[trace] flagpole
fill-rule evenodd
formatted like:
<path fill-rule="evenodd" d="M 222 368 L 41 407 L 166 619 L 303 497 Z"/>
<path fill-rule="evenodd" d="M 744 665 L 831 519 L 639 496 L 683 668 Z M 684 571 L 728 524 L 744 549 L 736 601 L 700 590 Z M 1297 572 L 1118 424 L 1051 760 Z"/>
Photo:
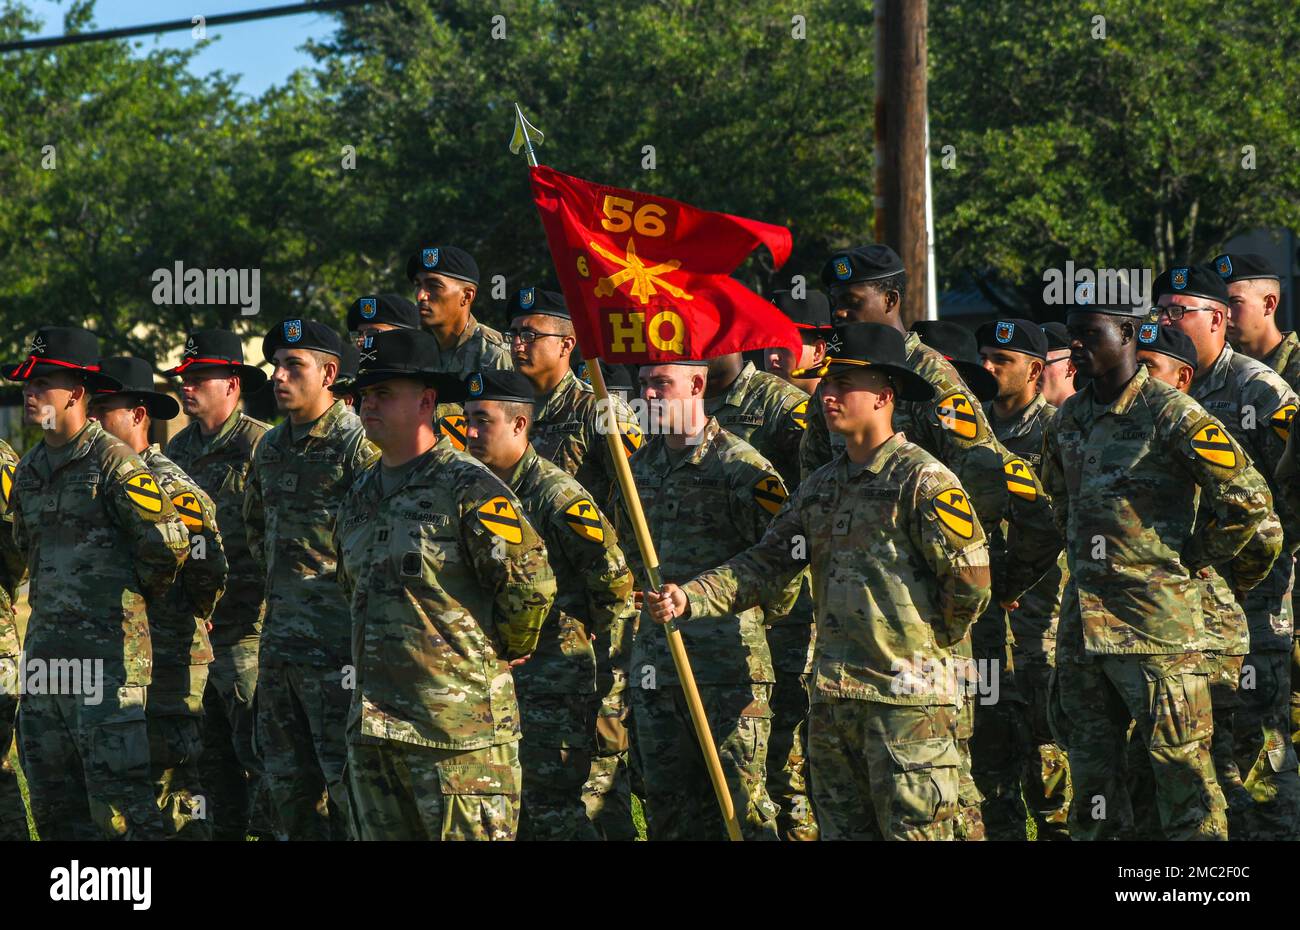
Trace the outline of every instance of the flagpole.
<path fill-rule="evenodd" d="M 662 586 L 657 554 L 635 484 L 598 358 L 588 359 L 587 372 L 598 403 L 597 409 L 604 415 L 603 433 L 627 515 L 631 523 L 651 590 L 657 593 Z M 663 626 L 671 654 L 685 697 L 695 731 L 730 840 L 741 841 L 742 835 L 720 760 L 681 635 L 674 621 Z M 510 149 L 517 154 L 523 148 L 530 166 L 538 166 L 533 140 L 542 141 L 543 135 L 528 122 L 516 103 L 516 120 Z"/>

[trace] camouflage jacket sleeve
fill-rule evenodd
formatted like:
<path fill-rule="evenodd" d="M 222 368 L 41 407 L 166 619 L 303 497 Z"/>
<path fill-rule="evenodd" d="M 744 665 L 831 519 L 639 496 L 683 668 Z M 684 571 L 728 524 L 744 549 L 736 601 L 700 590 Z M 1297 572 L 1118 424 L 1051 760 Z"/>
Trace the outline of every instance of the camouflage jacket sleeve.
<path fill-rule="evenodd" d="M 181 573 L 187 596 L 194 608 L 196 617 L 206 622 L 210 619 L 226 587 L 228 572 L 228 563 L 225 555 L 222 537 L 217 524 L 215 506 L 207 494 L 195 485 L 188 491 L 197 499 L 202 515 L 201 525 L 194 525 L 182 515 L 190 535 L 189 555 Z M 202 538 L 201 549 L 196 539 Z"/>
<path fill-rule="evenodd" d="M 1284 498 L 1286 506 L 1278 508 L 1288 540 L 1300 540 L 1300 461 L 1297 457 L 1300 453 L 1297 438 L 1300 427 L 1290 429 L 1284 452 L 1277 465 L 1275 473 L 1278 490 L 1278 496 Z"/>
<path fill-rule="evenodd" d="M 493 595 L 495 627 L 503 635 L 503 654 L 511 659 L 528 655 L 536 648 L 545 619 L 549 614 L 557 592 L 556 582 L 542 539 L 523 515 L 523 506 L 505 486 L 486 487 L 484 482 L 475 482 L 462 494 L 460 527 L 462 546 L 469 556 L 480 584 Z"/>
<path fill-rule="evenodd" d="M 911 528 L 912 541 L 936 579 L 940 614 L 933 626 L 936 639 L 940 646 L 948 648 L 963 640 L 974 622 L 987 608 L 991 599 L 991 580 L 988 543 L 976 513 L 971 513 L 968 524 L 952 524 L 941 516 L 944 499 L 956 491 L 957 499 L 969 498 L 950 473 L 928 469 L 917 484 Z M 968 525 L 970 536 L 963 535 Z"/>
<path fill-rule="evenodd" d="M 7 445 L 0 444 L 0 467 L 3 471 L 3 491 L 0 495 L 0 585 L 6 593 L 11 603 L 26 572 L 25 546 L 21 544 L 19 531 L 15 524 L 14 508 L 9 505 L 13 490 L 13 484 L 18 458 Z"/>
<path fill-rule="evenodd" d="M 1230 571 L 1239 590 L 1253 589 L 1267 575 L 1278 553 L 1274 550 L 1266 563 L 1261 561 L 1261 553 L 1245 549 L 1248 542 L 1272 510 L 1272 496 L 1263 477 L 1251 463 L 1245 452 L 1221 424 L 1198 408 L 1198 412 L 1185 414 L 1165 435 L 1170 459 L 1186 470 L 1202 490 L 1202 505 L 1212 513 L 1205 532 L 1194 537 L 1182 555 L 1183 562 L 1193 571 L 1221 563 Z"/>
<path fill-rule="evenodd" d="M 1284 530 L 1280 519 L 1276 511 L 1270 511 L 1255 533 L 1250 536 L 1246 544 L 1238 554 L 1235 561 L 1246 565 L 1249 569 L 1254 566 L 1267 565 L 1271 567 L 1274 561 L 1284 550 Z M 1236 576 L 1235 566 L 1216 566 L 1218 573 L 1237 594 L 1254 587 L 1242 585 L 1242 581 L 1249 581 L 1249 576 L 1241 581 Z M 1256 568 L 1251 571 L 1252 575 L 1258 572 Z"/>
<path fill-rule="evenodd" d="M 1058 415 L 1047 423 L 1044 428 L 1041 464 L 1041 482 L 1051 502 L 1051 513 L 1061 539 L 1065 540 L 1068 526 L 1068 489 L 1061 463 L 1057 438 L 1057 426 L 1060 420 Z"/>
<path fill-rule="evenodd" d="M 828 427 L 818 395 L 814 394 L 809 402 L 807 410 L 807 425 L 800 438 L 798 456 L 801 483 L 808 480 L 812 473 L 830 461 L 833 456 Z"/>
<path fill-rule="evenodd" d="M 1039 478 L 1026 461 L 1006 451 L 1003 468 L 1007 492 L 1007 541 L 1002 565 L 993 565 L 994 601 L 1000 604 L 1017 600 L 1054 566 L 1063 545 L 1062 536 L 1054 520 L 1050 497 Z"/>
<path fill-rule="evenodd" d="M 261 575 L 265 576 L 267 569 L 267 561 L 264 547 L 266 526 L 261 481 L 261 471 L 260 464 L 263 451 L 268 445 L 263 440 L 254 452 L 252 463 L 248 471 L 243 507 L 243 517 L 246 539 L 250 556 L 259 567 Z"/>
<path fill-rule="evenodd" d="M 752 545 L 763 539 L 774 515 L 787 503 L 788 493 L 780 475 L 764 461 L 763 467 L 756 463 L 746 462 L 746 467 L 734 470 L 731 496 L 731 525 L 737 529 L 744 544 Z M 801 580 L 797 575 L 780 588 L 772 587 L 761 601 L 765 623 L 769 624 L 790 613 L 799 595 Z M 787 541 L 787 545 L 793 546 L 793 541 Z"/>
<path fill-rule="evenodd" d="M 138 458 L 134 456 L 121 461 L 107 481 L 106 505 L 112 519 L 130 543 L 132 563 L 146 599 L 162 598 L 173 583 L 189 551 L 189 534 L 170 500 L 160 493 L 157 512 L 139 503 L 128 494 L 129 482 L 139 481 L 144 475 L 155 489 L 159 483 Z"/>
<path fill-rule="evenodd" d="M 772 519 L 760 540 L 722 565 L 702 573 L 681 587 L 690 605 L 687 619 L 720 617 L 740 612 L 765 601 L 779 600 L 791 584 L 797 592 L 803 570 L 808 565 L 807 546 L 801 549 L 792 542 L 796 537 L 806 537 L 801 508 L 802 496 L 809 485 L 805 482 Z"/>

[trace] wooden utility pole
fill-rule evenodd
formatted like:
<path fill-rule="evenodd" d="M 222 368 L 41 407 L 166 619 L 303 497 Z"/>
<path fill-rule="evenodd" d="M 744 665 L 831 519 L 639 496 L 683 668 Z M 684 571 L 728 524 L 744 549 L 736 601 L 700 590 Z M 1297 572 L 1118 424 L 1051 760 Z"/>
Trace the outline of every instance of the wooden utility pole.
<path fill-rule="evenodd" d="M 927 0 L 875 0 L 875 206 L 874 239 L 896 249 L 907 271 L 907 288 L 903 304 L 903 320 L 907 325 L 926 316 L 928 267 L 926 215 L 927 117 Z"/>

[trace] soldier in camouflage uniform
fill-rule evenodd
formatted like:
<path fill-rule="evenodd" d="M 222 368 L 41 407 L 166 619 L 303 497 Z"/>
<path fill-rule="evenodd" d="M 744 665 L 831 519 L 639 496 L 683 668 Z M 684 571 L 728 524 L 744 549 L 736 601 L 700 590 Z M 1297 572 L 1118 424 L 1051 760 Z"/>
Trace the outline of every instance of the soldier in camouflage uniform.
<path fill-rule="evenodd" d="M 1283 526 L 1293 528 L 1286 541 L 1286 557 L 1277 558 L 1268 577 L 1245 594 L 1241 603 L 1249 625 L 1250 651 L 1241 667 L 1247 679 L 1240 689 L 1235 731 L 1237 764 L 1246 775 L 1245 786 L 1257 803 L 1246 819 L 1250 839 L 1291 839 L 1300 836 L 1300 765 L 1290 739 L 1290 663 L 1294 637 L 1291 601 L 1293 562 L 1289 555 L 1300 542 L 1300 525 L 1277 488 L 1275 472 L 1284 451 L 1291 421 L 1300 402 L 1282 379 L 1262 363 L 1234 351 L 1226 342 L 1229 295 L 1226 283 L 1212 265 L 1173 268 L 1160 275 L 1155 284 L 1161 322 L 1185 333 L 1196 346 L 1199 364 L 1188 394 L 1225 425 L 1268 482 Z"/>
<path fill-rule="evenodd" d="M 1293 392 L 1300 396 L 1300 337 L 1294 332 L 1279 332 L 1276 315 L 1281 297 L 1281 278 L 1264 257 L 1256 254 L 1227 253 L 1219 256 L 1213 261 L 1217 272 L 1224 278 L 1229 293 L 1228 340 L 1237 351 L 1261 361 L 1281 377 Z M 1290 712 L 1291 741 L 1300 751 L 1300 630 L 1295 630 L 1292 646 Z"/>
<path fill-rule="evenodd" d="M 1052 568 L 1061 546 L 1050 518 L 1050 501 L 1036 475 L 1012 477 L 1009 470 L 1017 459 L 993 435 L 981 406 L 952 363 L 942 353 L 925 344 L 917 332 L 904 333 L 909 367 L 935 387 L 934 399 L 919 403 L 903 400 L 895 405 L 894 426 L 953 471 L 967 492 L 986 532 L 1000 536 L 1004 520 L 1007 526 L 1006 543 L 991 546 L 993 602 L 1006 608 Z M 835 319 L 878 323 L 903 329 L 899 313 L 907 276 L 898 255 L 885 245 L 870 245 L 835 254 L 822 270 L 822 279 L 829 290 Z M 979 812 L 982 799 L 971 774 L 968 741 L 973 731 L 974 702 L 965 702 L 959 713 L 959 752 L 962 758 L 962 796 L 957 828 L 958 839 L 983 839 L 985 829 Z M 801 447 L 801 470 L 805 476 L 831 459 L 832 449 L 843 446 L 843 437 L 828 431 L 822 407 L 814 403 Z M 974 647 L 968 641 L 953 648 L 957 656 L 971 659 Z M 1034 496 L 1011 492 L 1012 484 L 1034 484 Z M 970 377 L 988 374 L 972 364 Z"/>
<path fill-rule="evenodd" d="M 147 440 L 152 420 L 171 420 L 180 413 L 180 405 L 168 395 L 154 391 L 154 370 L 148 362 L 131 356 L 101 359 L 100 371 L 120 383 L 118 390 L 97 392 L 91 401 L 90 413 L 111 434 L 142 458 L 190 533 L 190 554 L 166 596 L 148 601 L 148 615 L 153 651 L 153 677 L 147 693 L 146 711 L 151 753 L 151 776 L 167 837 L 183 840 L 209 840 L 214 838 L 198 763 L 203 749 L 202 732 L 203 699 L 213 654 L 208 633 L 210 619 L 227 581 L 227 565 L 212 501 L 193 480 Z"/>
<path fill-rule="evenodd" d="M 1156 785 L 1156 806 L 1167 839 L 1226 839 L 1225 801 L 1215 776 L 1210 747 L 1213 722 L 1204 655 L 1205 629 L 1197 571 L 1215 564 L 1229 574 L 1239 591 L 1254 587 L 1269 573 L 1268 559 L 1242 550 L 1273 506 L 1267 485 L 1226 429 L 1195 402 L 1153 378 L 1135 357 L 1144 310 L 1096 305 L 1077 306 L 1068 319 L 1074 365 L 1091 383 L 1065 403 L 1044 433 L 1043 483 L 1056 501 L 1054 512 L 1066 539 L 1070 583 L 1061 614 L 1056 669 L 1074 792 L 1069 833 L 1074 840 L 1122 837 L 1131 828 L 1132 813 L 1123 778 L 1123 751 L 1130 724 L 1146 748 Z M 1214 527 L 1197 536 L 1198 488 L 1201 506 L 1211 512 Z"/>
<path fill-rule="evenodd" d="M 166 445 L 166 456 L 195 481 L 213 502 L 228 568 L 226 589 L 210 619 L 213 657 L 203 698 L 203 749 L 199 770 L 209 798 L 208 811 L 216 839 L 242 842 L 250 831 L 270 837 L 276 832 L 263 766 L 254 746 L 254 709 L 264 611 L 266 574 L 249 553 L 243 514 L 244 495 L 254 451 L 271 426 L 240 411 L 240 398 L 262 389 L 268 379 L 261 369 L 245 363 L 240 338 L 224 330 L 200 330 L 188 335 L 181 364 L 163 374 L 179 379 L 182 409 L 193 420 Z"/>
<path fill-rule="evenodd" d="M 477 370 L 510 368 L 510 347 L 499 332 L 477 320 L 471 309 L 478 291 L 479 269 L 470 253 L 453 246 L 422 246 L 408 258 L 406 269 L 407 277 L 415 287 L 415 298 L 422 329 L 436 337 L 438 345 L 436 369 L 462 380 Z M 465 450 L 464 422 L 463 411 L 459 404 L 444 402 L 439 405 L 436 421 L 440 432 L 458 450 Z"/>
<path fill-rule="evenodd" d="M 432 414 L 439 400 L 464 398 L 462 383 L 437 372 L 438 348 L 424 332 L 396 331 L 369 335 L 357 383 L 366 430 L 383 451 L 383 458 L 359 477 L 340 506 L 334 545 L 340 553 L 339 579 L 351 602 L 357 679 L 348 725 L 348 773 L 361 839 L 432 840 L 510 840 L 516 836 L 520 807 L 519 713 L 509 662 L 533 654 L 555 597 L 556 586 L 543 543 L 523 515 L 523 506 L 506 485 L 433 431 Z"/>
<path fill-rule="evenodd" d="M 788 495 L 774 467 L 748 444 L 724 431 L 703 409 L 707 362 L 686 362 L 641 366 L 642 395 L 661 416 L 650 424 L 654 434 L 632 458 L 631 466 L 649 530 L 658 550 L 663 578 L 681 580 L 725 560 L 755 542 Z M 788 613 L 798 592 L 797 579 L 779 596 L 758 607 L 727 614 L 721 621 L 681 632 L 742 831 L 747 839 L 776 839 L 776 806 L 767 795 L 765 767 L 771 719 L 770 696 L 774 676 L 763 621 Z M 632 756 L 644 784 L 647 827 L 655 840 L 716 839 L 726 835 L 664 633 L 643 622 L 633 642 L 629 684 L 632 710 Z M 639 550 L 626 554 L 642 590 L 651 588 Z M 621 537 L 631 537 L 631 527 L 621 506 L 615 516 Z"/>
<path fill-rule="evenodd" d="M 269 431 L 255 452 L 246 490 L 244 517 L 250 553 L 266 570 L 267 613 L 261 646 L 255 735 L 283 836 L 292 839 L 351 839 L 352 823 L 343 771 L 346 758 L 345 730 L 352 680 L 349 647 L 350 618 L 347 601 L 336 582 L 337 556 L 333 536 L 336 505 L 359 474 L 378 458 L 378 450 L 366 440 L 358 416 L 327 390 L 336 376 L 343 343 L 331 328 L 315 321 L 295 319 L 276 324 L 263 341 L 263 356 L 276 367 L 272 378 L 278 408 L 289 414 L 286 421 Z"/>
<path fill-rule="evenodd" d="M 611 392 L 609 410 L 599 404 L 590 385 L 573 374 L 571 360 L 577 342 L 563 295 L 533 287 L 520 288 L 510 300 L 511 328 L 506 333 L 515 369 L 528 378 L 536 393 L 530 440 L 537 454 L 560 467 L 586 489 L 596 506 L 607 510 L 616 477 L 607 442 L 605 421 L 612 408 L 624 452 L 630 457 L 642 443 L 642 432 L 629 406 Z M 584 791 L 589 816 L 605 840 L 629 840 L 637 838 L 632 816 L 628 766 L 628 739 L 625 665 L 632 629 L 613 628 L 609 632 L 595 631 L 598 690 L 602 699 L 595 721 L 595 745 L 590 776 Z"/>
<path fill-rule="evenodd" d="M 535 654 L 514 669 L 524 737 L 519 750 L 524 779 L 520 839 L 601 839 L 586 810 L 582 791 L 591 771 L 597 711 L 600 703 L 594 642 L 624 644 L 634 619 L 633 582 L 613 529 L 587 491 L 556 465 L 539 456 L 528 440 L 534 395 L 532 384 L 522 373 L 489 370 L 470 376 L 465 407 L 470 452 L 511 488 L 524 506 L 524 515 L 546 543 L 549 563 L 556 577 L 557 598 Z"/>
<path fill-rule="evenodd" d="M 13 536 L 13 515 L 9 505 L 18 457 L 9 444 L 0 439 L 0 841 L 26 841 L 29 837 L 25 807 L 20 790 L 16 771 L 12 766 L 9 757 L 18 707 L 20 640 L 17 628 L 14 604 L 16 593 L 26 571 L 24 554 L 17 548 Z"/>
<path fill-rule="evenodd" d="M 1068 764 L 1065 752 L 1054 742 L 1047 720 L 1048 685 L 1055 660 L 1055 642 L 1065 575 L 1064 552 L 1053 567 L 1006 613 L 1012 639 L 1010 673 L 1000 685 L 1001 706 L 1009 712 L 1003 716 L 981 710 L 973 746 L 977 759 L 983 753 L 988 765 L 984 772 L 999 775 L 1010 790 L 1001 792 L 1001 797 L 1023 795 L 1041 840 L 1068 840 L 1067 822 L 1070 799 Z M 985 366 L 998 382 L 998 396 L 983 407 L 994 435 L 1019 461 L 1008 466 L 1009 491 L 1017 495 L 1035 495 L 1037 490 L 1019 480 L 1029 471 L 1040 471 L 1043 427 L 1057 412 L 1040 393 L 1040 380 L 1047 361 L 1047 338 L 1038 324 L 1022 319 L 1005 319 L 982 325 L 975 335 Z M 1006 838 L 1024 839 L 1024 821 L 1010 822 L 1006 814 L 999 825 Z M 996 819 L 985 806 L 983 815 L 991 838 L 1002 838 L 995 830 Z M 1024 818 L 1018 805 L 1002 804 L 1002 811 L 1013 810 Z M 999 794 L 980 785 L 985 796 Z M 1001 620 L 1001 608 L 989 612 Z"/>
<path fill-rule="evenodd" d="M 667 584 L 659 597 L 647 595 L 653 618 L 662 623 L 675 613 L 690 618 L 682 633 L 707 631 L 719 617 L 753 604 L 811 564 L 817 610 L 813 692 L 808 737 L 811 790 L 823 839 L 953 840 L 959 789 L 956 707 L 960 699 L 952 647 L 962 640 L 991 597 L 988 547 L 969 499 L 952 473 L 892 427 L 894 395 L 924 401 L 934 388 L 907 366 L 905 342 L 895 327 L 863 322 L 839 329 L 839 346 L 825 360 L 820 394 L 830 424 L 847 439 L 845 451 L 806 480 L 769 526 L 760 543 L 679 588 Z M 806 540 L 803 552 L 792 543 Z"/>
<path fill-rule="evenodd" d="M 21 698 L 18 727 L 21 764 L 28 783 L 33 820 L 41 839 L 161 839 L 163 827 L 150 784 L 149 738 L 145 715 L 146 688 L 151 681 L 152 651 L 144 600 L 164 597 L 189 549 L 189 534 L 142 459 L 87 418 L 88 390 L 117 385 L 97 373 L 98 339 L 84 328 L 48 327 L 37 330 L 26 362 L 4 370 L 7 378 L 24 382 L 25 422 L 43 427 L 45 437 L 22 458 L 14 474 L 10 501 L 17 547 L 25 554 L 30 575 L 30 616 L 24 641 L 27 687 Z M 31 687 L 32 665 L 51 671 L 39 693 Z"/>

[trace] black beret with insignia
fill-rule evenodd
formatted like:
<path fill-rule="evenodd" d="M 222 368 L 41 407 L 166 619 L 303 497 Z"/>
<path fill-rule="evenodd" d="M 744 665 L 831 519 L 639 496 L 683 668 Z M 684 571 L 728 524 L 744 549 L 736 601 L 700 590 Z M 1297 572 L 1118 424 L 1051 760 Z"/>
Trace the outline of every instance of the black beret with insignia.
<path fill-rule="evenodd" d="M 1048 349 L 1047 339 L 1041 327 L 1032 321 L 1022 319 L 1012 318 L 998 320 L 981 325 L 976 331 L 976 340 L 980 349 L 987 347 L 1026 354 L 1045 360 Z"/>
<path fill-rule="evenodd" d="M 420 329 L 420 319 L 419 310 L 413 302 L 398 294 L 387 293 L 357 298 L 349 308 L 347 316 L 347 329 L 351 332 L 357 332 L 362 324 L 385 324 L 399 328 L 412 329 Z"/>
<path fill-rule="evenodd" d="M 517 290 L 509 302 L 508 313 L 512 320 L 517 317 L 536 314 L 552 316 L 564 319 L 571 319 L 563 294 L 558 292 L 532 287 L 524 287 Z"/>
<path fill-rule="evenodd" d="M 1215 258 L 1212 264 L 1219 275 L 1228 283 L 1245 280 L 1268 279 L 1280 281 L 1280 276 L 1265 257 L 1257 253 L 1224 253 Z"/>
<path fill-rule="evenodd" d="M 474 372 L 465 381 L 467 401 L 488 400 L 531 404 L 535 402 L 535 390 L 531 382 L 522 373 L 507 369 L 490 369 Z"/>
<path fill-rule="evenodd" d="M 1137 338 L 1137 347 L 1139 351 L 1152 351 L 1172 357 L 1188 365 L 1195 371 L 1199 365 L 1195 344 L 1187 335 L 1171 326 L 1165 326 L 1152 322 L 1146 322 L 1139 327 Z"/>
<path fill-rule="evenodd" d="M 887 245 L 871 244 L 842 251 L 833 255 L 823 268 L 821 274 L 822 281 L 827 288 L 863 281 L 878 280 L 905 272 L 903 263 L 895 251 Z"/>
<path fill-rule="evenodd" d="M 282 320 L 273 326 L 264 338 L 262 348 L 265 360 L 273 363 L 275 351 L 282 348 L 315 350 L 338 356 L 342 355 L 343 341 L 333 328 L 317 321 L 298 318 Z"/>
<path fill-rule="evenodd" d="M 465 250 L 452 246 L 423 246 L 408 258 L 406 272 L 409 280 L 415 283 L 417 274 L 424 272 L 435 273 L 477 285 L 479 280 L 479 269 L 473 257 Z"/>
<path fill-rule="evenodd" d="M 1162 272 L 1156 280 L 1154 287 L 1154 295 L 1156 299 L 1166 294 L 1177 294 L 1201 297 L 1227 305 L 1230 299 L 1225 281 L 1213 265 L 1203 264 L 1202 265 L 1176 266 Z"/>

